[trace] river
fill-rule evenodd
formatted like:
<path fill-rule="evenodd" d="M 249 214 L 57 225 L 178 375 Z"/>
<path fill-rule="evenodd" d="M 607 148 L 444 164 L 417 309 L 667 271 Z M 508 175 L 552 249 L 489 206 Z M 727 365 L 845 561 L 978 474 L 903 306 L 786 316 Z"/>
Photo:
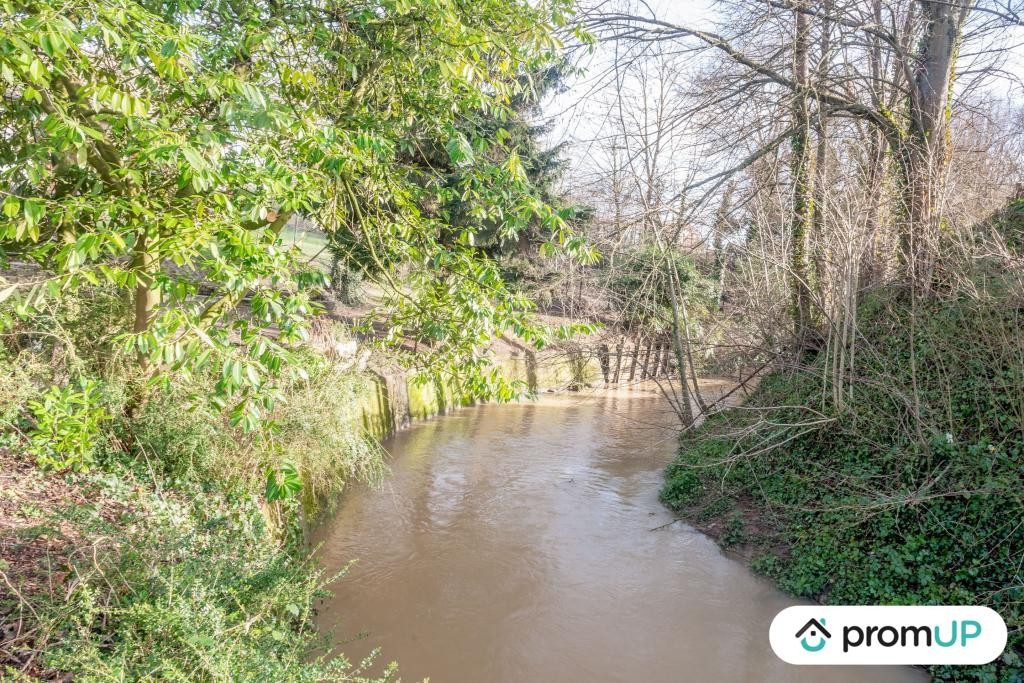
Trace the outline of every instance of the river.
<path fill-rule="evenodd" d="M 320 610 L 318 620 L 353 662 L 380 647 L 379 665 L 397 659 L 405 682 L 429 677 L 432 683 L 730 681 L 804 681 L 867 682 L 928 680 L 919 670 L 881 667 L 846 668 L 794 667 L 777 660 L 768 644 L 768 627 L 775 612 L 796 602 L 720 551 L 712 540 L 684 524 L 675 522 L 657 498 L 664 468 L 676 446 L 675 419 L 657 392 L 621 390 L 545 397 L 535 403 L 478 406 L 416 425 L 385 441 L 394 471 L 380 490 L 352 489 L 317 534 L 322 562 L 332 572 L 357 559 Z"/>

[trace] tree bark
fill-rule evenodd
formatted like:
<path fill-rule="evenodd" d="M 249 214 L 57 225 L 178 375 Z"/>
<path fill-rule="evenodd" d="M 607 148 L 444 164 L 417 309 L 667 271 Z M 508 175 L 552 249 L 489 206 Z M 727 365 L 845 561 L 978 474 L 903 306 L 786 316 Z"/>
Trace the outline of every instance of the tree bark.
<path fill-rule="evenodd" d="M 159 304 L 160 294 L 155 282 L 156 271 L 158 266 L 157 259 L 152 243 L 154 235 L 150 235 L 148 229 L 143 229 L 137 235 L 132 264 L 132 269 L 136 278 L 136 285 L 134 295 L 134 313 L 133 332 L 138 335 L 148 331 L 152 320 L 153 313 Z M 141 350 L 137 352 L 137 365 L 144 370 L 149 366 L 149 355 Z"/>
<path fill-rule="evenodd" d="M 692 389 L 692 393 L 700 411 L 703 415 L 707 413 L 708 408 L 700 392 L 700 388 L 697 374 L 692 352 L 692 344 L 689 335 L 689 327 L 688 314 L 685 296 L 680 296 L 680 310 L 684 334 L 683 338 L 689 376 L 693 383 Z M 686 376 L 685 368 L 681 373 Z"/>
<path fill-rule="evenodd" d="M 809 81 L 809 66 L 810 18 L 805 12 L 797 11 L 795 15 L 795 26 L 793 80 L 796 86 L 793 98 L 792 111 L 793 133 L 791 137 L 791 179 L 793 187 L 793 213 L 791 225 L 790 265 L 793 329 L 797 351 L 802 350 L 806 343 L 811 323 L 811 298 L 808 283 L 807 253 L 808 231 L 813 221 L 813 187 L 809 141 L 810 133 L 810 117 L 808 91 Z"/>
<path fill-rule="evenodd" d="M 679 375 L 681 388 L 680 415 L 684 428 L 688 428 L 693 424 L 694 418 L 690 401 L 690 390 L 681 332 L 681 318 L 678 305 L 678 294 L 673 271 L 675 270 L 674 266 L 670 269 L 669 278 L 673 328 L 673 343 Z"/>
<path fill-rule="evenodd" d="M 867 130 L 868 148 L 864 179 L 868 201 L 867 232 L 865 251 L 861 258 L 859 280 L 862 285 L 858 291 L 858 304 L 860 300 L 860 291 L 877 283 L 883 275 L 882 255 L 878 243 L 881 230 L 881 209 L 884 193 L 883 187 L 888 165 L 884 133 L 874 126 Z M 885 101 L 885 88 L 883 78 L 882 45 L 879 36 L 871 36 L 868 53 L 869 69 L 872 81 L 872 94 L 874 99 L 880 102 Z M 872 0 L 872 18 L 876 25 L 882 25 L 882 0 Z"/>
<path fill-rule="evenodd" d="M 819 302 L 826 302 L 827 285 L 826 258 L 823 247 L 829 242 L 825 239 L 826 225 L 826 189 L 828 185 L 828 117 L 819 97 L 816 103 L 814 178 L 813 185 L 813 273 L 814 284 Z M 823 17 L 820 24 L 819 52 L 816 75 L 815 93 L 821 92 L 828 77 L 831 53 L 831 22 L 826 18 L 832 9 L 832 0 L 822 1 Z"/>
<path fill-rule="evenodd" d="M 938 199 L 943 178 L 948 167 L 950 146 L 948 120 L 950 115 L 951 93 L 958 51 L 966 18 L 975 4 L 974 0 L 919 0 L 924 28 L 917 55 L 907 67 L 910 90 L 909 99 L 910 121 L 899 155 L 902 174 L 904 202 L 906 217 L 901 237 L 901 246 L 912 284 L 921 292 L 930 292 L 940 226 L 941 212 Z"/>

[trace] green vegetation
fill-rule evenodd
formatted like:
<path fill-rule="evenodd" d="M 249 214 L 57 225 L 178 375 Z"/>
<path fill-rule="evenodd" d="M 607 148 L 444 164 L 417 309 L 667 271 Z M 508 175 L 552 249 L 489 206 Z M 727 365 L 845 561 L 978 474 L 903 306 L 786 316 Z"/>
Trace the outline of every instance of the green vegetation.
<path fill-rule="evenodd" d="M 672 303 L 673 297 L 669 273 L 674 273 L 680 283 L 678 295 L 688 301 L 691 317 L 689 335 L 701 335 L 701 322 L 706 322 L 717 304 L 718 283 L 702 274 L 693 256 L 685 254 L 678 250 L 667 250 L 661 247 L 647 244 L 631 250 L 623 250 L 603 265 L 604 273 L 610 292 L 621 308 L 619 325 L 628 330 L 641 330 L 651 332 L 664 332 L 671 329 L 673 324 Z"/>
<path fill-rule="evenodd" d="M 170 494 L 158 494 L 144 488 L 128 474 L 88 477 L 78 482 L 91 502 L 53 512 L 43 526 L 74 535 L 81 549 L 67 574 L 60 571 L 55 588 L 33 600 L 34 646 L 44 650 L 38 671 L 75 671 L 75 681 L 141 680 L 192 681 L 238 680 L 281 681 L 346 681 L 363 680 L 343 657 L 309 659 L 310 645 L 320 641 L 313 633 L 311 603 L 322 592 L 323 578 L 315 568 L 279 546 L 253 501 L 185 488 Z"/>
<path fill-rule="evenodd" d="M 513 328 L 531 342 L 542 343 L 543 331 L 529 321 L 530 302 L 506 289 L 497 264 L 473 245 L 483 219 L 455 224 L 441 207 L 450 193 L 446 174 L 421 160 L 419 149 L 444 149 L 463 177 L 455 189 L 478 202 L 510 237 L 537 220 L 552 251 L 583 251 L 558 212 L 538 198 L 514 162 L 514 142 L 473 124 L 481 112 L 498 121 L 512 116 L 514 100 L 531 85 L 523 76 L 554 63 L 559 45 L 552 32 L 568 20 L 565 0 L 531 4 L 432 2 L 423 7 L 400 0 L 373 7 L 349 2 L 139 4 L 122 0 L 87 0 L 73 3 L 10 3 L 0 34 L 0 74 L 5 85 L 5 143 L 0 154 L 0 186 L 4 191 L 0 257 L 39 268 L 38 276 L 9 281 L 0 292 L 23 309 L 59 302 L 63 293 L 104 283 L 133 301 L 134 313 L 119 330 L 118 345 L 138 355 L 138 363 L 194 372 L 208 365 L 224 372 L 215 399 L 232 405 L 235 421 L 254 427 L 274 402 L 275 378 L 288 361 L 288 345 L 302 340 L 312 297 L 325 280 L 319 270 L 300 267 L 301 250 L 280 248 L 280 233 L 292 219 L 310 221 L 344 249 L 344 266 L 382 284 L 394 344 L 411 337 L 431 346 L 417 363 L 446 373 L 485 371 L 477 352 L 497 332 Z M 509 395 L 509 387 L 479 383 L 490 394 Z M 231 315 L 246 300 L 252 316 Z"/>
<path fill-rule="evenodd" d="M 0 497 L 0 528 L 20 538 L 3 564 L 2 616 L 17 632 L 5 632 L 0 661 L 4 676 L 71 676 L 78 680 L 357 680 L 359 673 L 341 658 L 320 661 L 312 655 L 311 601 L 324 582 L 302 558 L 308 517 L 351 481 L 378 482 L 385 471 L 381 450 L 365 433 L 358 407 L 376 386 L 307 343 L 331 274 L 317 255 L 329 242 L 341 258 L 336 273 L 354 273 L 379 287 L 386 346 L 419 345 L 420 353 L 394 356 L 430 376 L 452 378 L 469 398 L 512 398 L 520 390 L 491 367 L 483 347 L 506 331 L 542 347 L 547 332 L 531 320 L 532 303 L 507 287 L 497 262 L 476 244 L 485 216 L 456 220 L 442 208 L 456 191 L 487 209 L 486 227 L 513 238 L 527 226 L 544 227 L 538 238 L 554 254 L 587 255 L 557 207 L 550 207 L 518 165 L 515 139 L 500 129 L 533 85 L 527 74 L 544 72 L 560 58 L 556 30 L 569 28 L 568 0 L 533 2 L 306 2 L 74 0 L 3 3 L 0 17 L 0 442 L 4 470 L 22 473 Z M 442 150 L 449 170 L 433 167 L 421 150 Z"/>
<path fill-rule="evenodd" d="M 503 373 L 489 346 L 505 334 L 538 351 L 554 332 L 536 321 L 535 298 L 553 313 L 590 315 L 610 324 L 620 346 L 628 334 L 666 376 L 674 362 L 681 397 L 674 407 L 691 426 L 690 384 L 724 345 L 737 368 L 795 367 L 766 378 L 749 407 L 713 417 L 670 469 L 662 498 L 718 526 L 723 544 L 760 550 L 758 566 L 796 594 L 841 602 L 983 603 L 997 608 L 1011 626 L 1011 646 L 1000 661 L 955 676 L 1024 681 L 1024 358 L 1019 305 L 1020 201 L 984 224 L 977 208 L 1009 192 L 958 180 L 940 188 L 955 165 L 951 84 L 969 2 L 954 22 L 950 3 L 923 2 L 935 20 L 919 22 L 914 3 L 884 3 L 895 33 L 884 57 L 876 30 L 862 32 L 863 16 L 856 2 L 833 7 L 822 35 L 847 36 L 828 48 L 812 84 L 806 72 L 809 12 L 771 8 L 774 19 L 794 14 L 794 58 L 775 45 L 789 27 L 760 37 L 773 47 L 760 64 L 712 34 L 658 25 L 649 42 L 699 39 L 770 88 L 771 99 L 750 98 L 744 88 L 719 98 L 710 79 L 674 80 L 691 69 L 664 63 L 672 82 L 644 90 L 644 116 L 628 118 L 619 90 L 606 225 L 594 225 L 612 257 L 603 262 L 582 231 L 590 214 L 558 193 L 559 147 L 545 148 L 536 108 L 569 69 L 561 40 L 569 36 L 582 48 L 593 44 L 573 21 L 573 0 L 8 0 L 0 3 L 0 531 L 10 553 L 0 561 L 3 677 L 77 680 L 360 680 L 362 666 L 329 650 L 312 628 L 313 598 L 335 577 L 323 577 L 306 561 L 306 530 L 322 504 L 352 482 L 379 483 L 387 469 L 373 436 L 394 427 L 388 394 L 342 356 L 353 331 L 320 319 L 326 296 L 354 305 L 371 286 L 374 310 L 356 327 L 376 344 L 380 363 L 416 371 L 408 411 L 420 415 L 470 400 L 510 400 L 552 378 L 575 387 L 586 383 L 595 363 L 578 347 L 538 381 L 536 359 L 522 357 L 526 380 Z M 727 172 L 683 181 L 657 160 L 675 147 L 662 134 L 714 134 L 714 147 L 747 162 Z M 768 101 L 789 90 L 801 142 L 790 149 L 790 178 L 769 163 L 785 136 L 758 151 L 747 147 L 776 126 L 780 113 Z M 587 20 L 643 43 L 644 20 L 623 13 Z M 734 173 L 714 219 L 691 191 Z M 858 86 L 830 55 L 891 67 Z M 876 133 L 828 134 L 827 118 L 852 118 Z M 569 323 L 557 331 L 563 340 L 596 324 Z M 677 166 L 704 170 L 722 167 L 720 157 Z M 862 103 L 894 102 L 914 93 L 899 111 Z M 656 126 L 637 125 L 658 99 Z M 685 107 L 660 100 L 701 95 Z"/>
<path fill-rule="evenodd" d="M 997 609 L 1009 625 L 1011 642 L 1002 658 L 989 666 L 936 670 L 934 675 L 962 680 L 1017 681 L 1024 679 L 1024 587 L 1020 564 L 1024 553 L 1024 483 L 1022 426 L 1024 422 L 1024 365 L 1020 353 L 1024 343 L 1019 310 L 991 301 L 932 301 L 914 308 L 897 296 L 876 297 L 860 309 L 865 345 L 858 356 L 843 410 L 829 407 L 831 388 L 823 383 L 825 357 L 811 371 L 768 375 L 745 407 L 713 416 L 698 433 L 685 437 L 678 460 L 669 469 L 662 500 L 698 520 L 709 511 L 718 519 L 728 519 L 721 540 L 726 544 L 748 541 L 757 567 L 795 595 L 840 604 L 985 604 Z"/>
<path fill-rule="evenodd" d="M 2 672 L 46 677 L 51 672 L 73 672 L 78 680 L 358 680 L 358 670 L 321 643 L 312 626 L 311 604 L 329 582 L 306 557 L 302 524 L 350 481 L 377 482 L 384 473 L 383 452 L 363 431 L 357 406 L 363 393 L 376 389 L 370 379 L 308 350 L 293 350 L 294 362 L 302 369 L 278 386 L 280 398 L 263 429 L 245 431 L 207 399 L 220 377 L 209 371 L 191 376 L 166 376 L 140 393 L 133 387 L 133 364 L 111 367 L 103 356 L 85 357 L 70 352 L 87 346 L 77 333 L 92 334 L 94 328 L 62 328 L 60 317 L 50 322 L 63 344 L 41 343 L 36 320 L 14 325 L 0 356 L 0 401 L 5 407 L 0 444 L 5 470 L 20 472 L 0 498 L 0 523 L 18 539 L 0 567 L 13 591 L 0 599 L 0 614 L 22 627 L 6 644 Z M 103 376 L 103 380 L 62 380 L 75 374 Z M 314 645 L 332 659 L 310 660 Z M 67 296 L 65 309 L 76 309 L 82 302 Z M 94 318 L 102 317 L 100 308 L 86 308 Z M 125 313 L 116 306 L 107 315 Z"/>

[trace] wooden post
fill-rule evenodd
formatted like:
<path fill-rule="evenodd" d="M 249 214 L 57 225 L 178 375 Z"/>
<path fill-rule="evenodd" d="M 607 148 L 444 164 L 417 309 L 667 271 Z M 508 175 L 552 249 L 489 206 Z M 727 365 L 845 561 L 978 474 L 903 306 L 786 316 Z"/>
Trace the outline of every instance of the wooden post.
<path fill-rule="evenodd" d="M 620 380 L 622 365 L 622 356 L 623 354 L 625 337 L 621 336 L 615 348 L 616 359 L 613 377 L 613 383 L 617 385 Z"/>
<path fill-rule="evenodd" d="M 663 357 L 663 346 L 661 343 L 657 343 L 655 348 L 654 361 L 654 366 L 652 372 L 652 378 L 659 378 L 663 373 L 663 365 L 662 361 Z"/>
<path fill-rule="evenodd" d="M 641 379 L 645 380 L 650 378 L 650 363 L 653 347 L 653 341 L 649 341 L 646 347 L 642 368 Z"/>
<path fill-rule="evenodd" d="M 599 347 L 598 352 L 599 362 L 604 382 L 607 385 L 610 379 L 611 366 L 610 355 L 610 350 L 607 344 L 602 343 Z"/>
<path fill-rule="evenodd" d="M 640 349 L 639 343 L 634 338 L 632 347 L 631 362 L 628 379 L 631 383 L 635 378 L 638 362 L 638 358 Z"/>

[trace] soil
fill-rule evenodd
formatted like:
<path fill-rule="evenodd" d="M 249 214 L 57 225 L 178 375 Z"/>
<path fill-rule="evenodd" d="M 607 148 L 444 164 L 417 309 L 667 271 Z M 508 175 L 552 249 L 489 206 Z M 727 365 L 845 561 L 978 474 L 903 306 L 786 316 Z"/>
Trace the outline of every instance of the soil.
<path fill-rule="evenodd" d="M 713 539 L 726 553 L 743 561 L 748 565 L 759 556 L 771 554 L 784 558 L 788 553 L 788 546 L 780 536 L 779 528 L 769 514 L 751 498 L 744 497 L 733 501 L 721 511 L 715 511 L 712 507 L 714 500 L 710 502 L 705 498 L 699 502 L 676 511 L 679 518 Z M 732 516 L 737 514 L 742 522 L 742 531 L 739 539 L 728 538 Z"/>
<path fill-rule="evenodd" d="M 41 594 L 58 595 L 67 591 L 73 576 L 72 564 L 87 545 L 72 523 L 55 513 L 71 506 L 100 505 L 103 517 L 110 519 L 120 513 L 122 505 L 90 496 L 90 488 L 72 480 L 74 475 L 41 472 L 27 454 L 0 447 L 0 677 L 13 671 L 24 678 L 34 680 L 72 680 L 65 674 L 44 668 L 38 658 L 41 635 L 35 625 L 32 604 L 37 602 Z"/>

